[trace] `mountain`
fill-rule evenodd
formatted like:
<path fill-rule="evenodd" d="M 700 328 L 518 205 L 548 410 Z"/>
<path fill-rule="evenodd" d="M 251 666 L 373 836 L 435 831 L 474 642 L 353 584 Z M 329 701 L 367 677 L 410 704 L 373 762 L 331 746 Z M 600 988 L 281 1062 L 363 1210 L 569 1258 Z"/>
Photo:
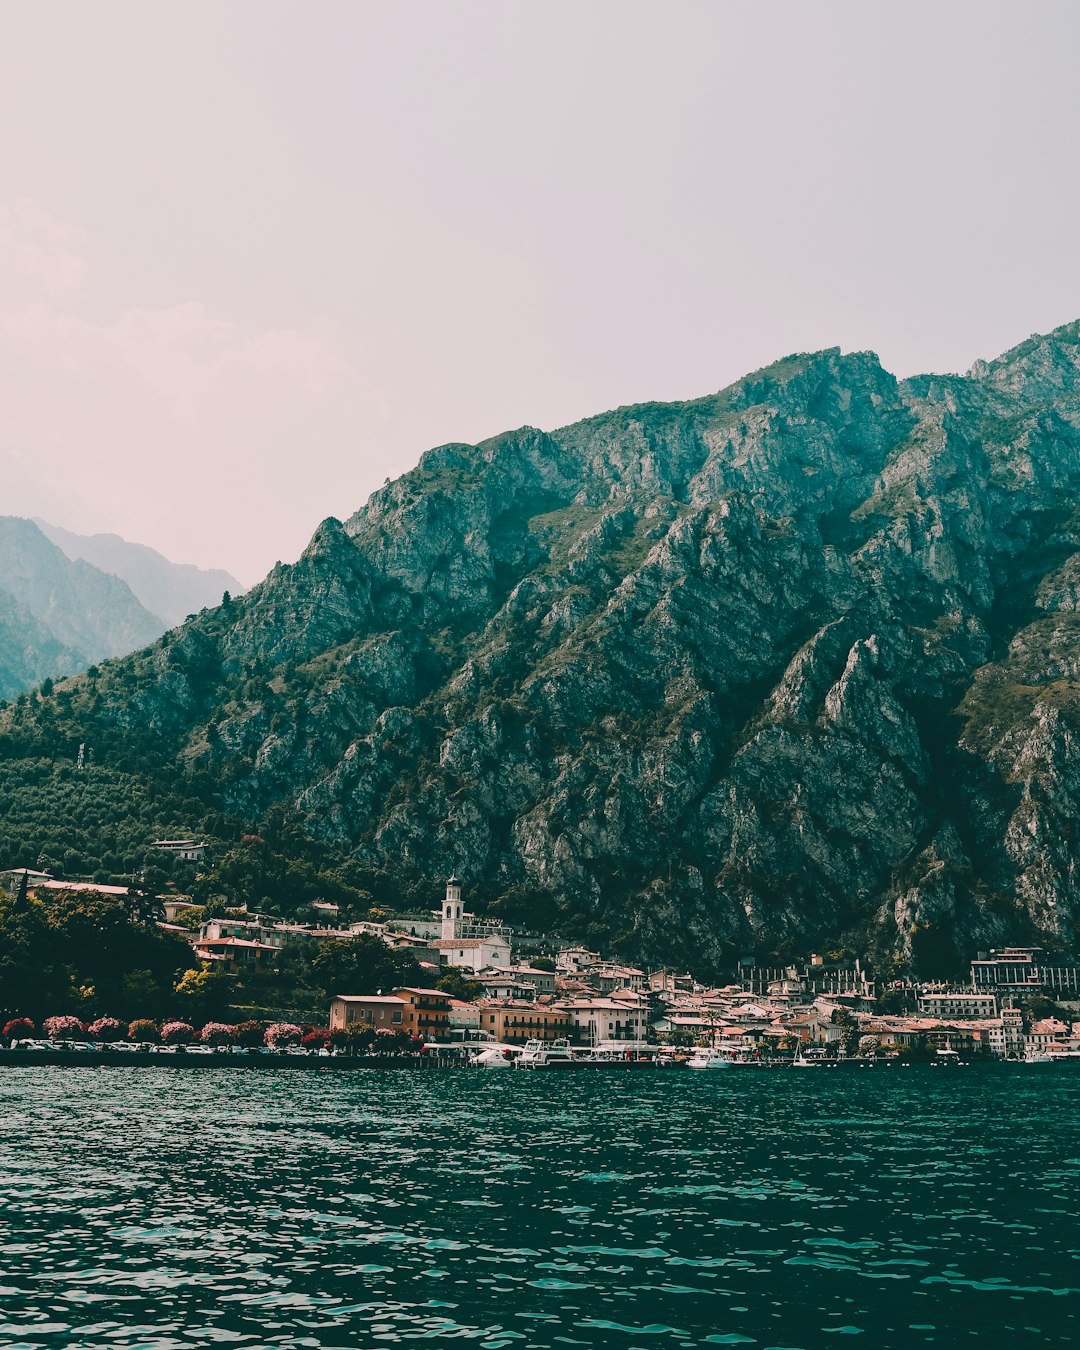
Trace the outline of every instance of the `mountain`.
<path fill-rule="evenodd" d="M 346 851 L 375 894 L 435 895 L 438 877 L 454 865 L 471 895 L 514 922 L 553 923 L 642 959 L 718 971 L 736 956 L 846 947 L 944 972 L 979 947 L 1022 938 L 1073 947 L 1080 924 L 1080 327 L 1075 322 L 959 374 L 896 380 L 870 352 L 795 354 L 702 400 L 623 408 L 551 433 L 524 427 L 480 444 L 440 446 L 345 522 L 325 521 L 296 565 L 278 567 L 246 597 L 195 618 L 148 649 L 66 682 L 40 703 L 7 711 L 0 725 L 0 757 L 71 756 L 80 740 L 94 743 L 102 765 L 175 774 L 236 818 L 255 821 L 275 802 L 291 803 L 308 833 Z"/>
<path fill-rule="evenodd" d="M 87 664 L 81 654 L 54 639 L 25 607 L 18 604 L 11 595 L 0 589 L 0 699 L 9 699 L 49 677 L 70 675 Z"/>
<path fill-rule="evenodd" d="M 0 590 L 23 611 L 23 624 L 30 615 L 38 633 L 35 640 L 44 652 L 55 642 L 75 653 L 76 666 L 58 653 L 59 664 L 48 674 L 64 674 L 103 658 L 127 652 L 154 640 L 162 631 L 163 623 L 140 604 L 124 582 L 82 561 L 72 561 L 31 521 L 16 517 L 0 517 Z M 7 659 L 7 647 L 0 647 L 0 659 Z"/>
<path fill-rule="evenodd" d="M 84 560 L 100 570 L 122 579 L 145 608 L 162 620 L 162 628 L 171 628 L 183 622 L 188 615 L 221 603 L 223 593 L 239 594 L 245 589 L 233 576 L 220 569 L 204 570 L 192 565 L 174 563 L 152 548 L 127 541 L 115 534 L 101 533 L 88 536 L 77 534 L 35 518 L 34 524 L 72 560 Z"/>

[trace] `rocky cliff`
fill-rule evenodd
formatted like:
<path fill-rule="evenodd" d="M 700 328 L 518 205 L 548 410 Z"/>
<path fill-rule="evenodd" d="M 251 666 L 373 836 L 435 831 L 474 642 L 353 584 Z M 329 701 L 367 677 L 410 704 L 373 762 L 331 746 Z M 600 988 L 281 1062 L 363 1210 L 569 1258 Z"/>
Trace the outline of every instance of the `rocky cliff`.
<path fill-rule="evenodd" d="M 3 754 L 68 753 L 82 739 L 100 743 L 103 755 L 168 762 L 216 787 L 227 810 L 252 819 L 276 800 L 294 803 L 311 833 L 346 847 L 371 875 L 430 882 L 451 866 L 509 917 L 553 916 L 639 956 L 716 969 L 741 950 L 782 951 L 847 943 L 906 958 L 919 949 L 946 964 L 978 946 L 1029 936 L 1072 947 L 1080 917 L 1080 324 L 1071 324 L 959 375 L 895 380 L 871 353 L 795 355 L 697 402 L 629 407 L 550 433 L 524 428 L 481 444 L 437 448 L 345 522 L 324 521 L 297 565 L 277 568 L 244 599 L 197 618 L 143 653 L 62 686 L 47 707 L 7 713 Z"/>

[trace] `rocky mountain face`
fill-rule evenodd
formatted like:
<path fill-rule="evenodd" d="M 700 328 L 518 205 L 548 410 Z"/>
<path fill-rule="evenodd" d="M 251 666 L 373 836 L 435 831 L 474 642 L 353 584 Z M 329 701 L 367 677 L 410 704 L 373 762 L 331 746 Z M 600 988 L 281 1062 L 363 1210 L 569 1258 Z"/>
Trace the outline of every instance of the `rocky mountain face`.
<path fill-rule="evenodd" d="M 42 654 L 30 660 L 27 671 L 47 675 L 67 674 L 103 658 L 128 652 L 157 638 L 165 625 L 141 605 L 124 582 L 82 561 L 72 561 L 31 521 L 16 517 L 0 517 L 0 592 L 10 613 L 18 611 L 22 632 L 21 644 Z M 0 662 L 14 670 L 21 641 L 8 626 L 0 636 Z"/>
<path fill-rule="evenodd" d="M 115 534 L 80 535 L 36 518 L 35 523 L 46 537 L 59 547 L 69 559 L 86 561 L 98 569 L 124 580 L 141 605 L 160 619 L 162 630 L 176 626 L 201 609 L 220 604 L 224 593 L 239 595 L 245 587 L 226 571 L 174 563 L 152 548 L 130 542 Z"/>
<path fill-rule="evenodd" d="M 992 943 L 1031 937 L 1073 947 L 1080 921 L 1080 327 L 1074 323 L 958 375 L 895 380 L 871 353 L 795 355 L 694 403 L 628 407 L 549 434 L 526 427 L 484 443 L 437 448 L 345 522 L 325 521 L 297 565 L 277 568 L 243 600 L 197 618 L 143 653 L 61 686 L 40 708 L 9 712 L 0 729 L 3 754 L 68 753 L 84 738 L 129 762 L 166 760 L 217 789 L 223 807 L 251 819 L 275 801 L 293 802 L 311 834 L 345 845 L 371 875 L 436 882 L 449 866 L 512 920 L 555 916 L 640 958 L 718 970 L 735 955 L 850 945 L 942 967 Z"/>

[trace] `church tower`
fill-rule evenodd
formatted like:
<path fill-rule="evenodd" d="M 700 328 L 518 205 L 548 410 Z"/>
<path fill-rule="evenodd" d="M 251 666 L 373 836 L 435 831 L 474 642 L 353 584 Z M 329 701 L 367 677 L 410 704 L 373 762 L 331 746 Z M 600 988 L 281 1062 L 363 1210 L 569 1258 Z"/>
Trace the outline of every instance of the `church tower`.
<path fill-rule="evenodd" d="M 441 934 L 442 940 L 453 940 L 458 937 L 463 913 L 460 886 L 455 875 L 452 875 L 447 884 L 442 916 Z"/>

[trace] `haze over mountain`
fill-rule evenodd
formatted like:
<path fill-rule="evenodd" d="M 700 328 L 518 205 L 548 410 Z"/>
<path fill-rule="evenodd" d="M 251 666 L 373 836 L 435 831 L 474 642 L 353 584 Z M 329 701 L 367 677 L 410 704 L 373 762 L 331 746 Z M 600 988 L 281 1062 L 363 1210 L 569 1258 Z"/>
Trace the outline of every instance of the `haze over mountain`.
<path fill-rule="evenodd" d="M 0 722 L 1 756 L 70 756 L 83 739 L 100 747 L 99 761 L 135 772 L 168 766 L 224 810 L 253 821 L 274 802 L 293 803 L 309 834 L 348 848 L 373 885 L 429 888 L 453 865 L 473 893 L 513 920 L 550 921 L 615 942 L 625 953 L 716 970 L 744 949 L 771 952 L 846 944 L 904 958 L 920 951 L 945 965 L 979 946 L 1027 936 L 1072 945 L 1080 919 L 1080 324 L 1075 322 L 958 374 L 895 380 L 870 352 L 796 354 L 692 403 L 629 406 L 550 433 L 524 427 L 481 444 L 440 446 L 346 521 L 325 520 L 296 565 L 278 567 L 244 598 L 197 617 L 146 650 L 66 683 L 44 701 L 9 710 Z"/>
<path fill-rule="evenodd" d="M 34 524 L 72 560 L 81 559 L 126 582 L 140 603 L 171 629 L 193 613 L 220 603 L 225 591 L 237 596 L 245 589 L 235 577 L 221 569 L 202 569 L 194 565 L 173 563 L 159 552 L 145 545 L 130 542 L 113 533 L 81 535 L 34 517 Z"/>
<path fill-rule="evenodd" d="M 0 699 L 11 697 L 49 677 L 67 676 L 107 657 L 125 654 L 152 641 L 188 614 L 221 601 L 223 590 L 239 585 L 227 574 L 171 564 L 155 551 L 106 534 L 85 539 L 46 524 L 17 517 L 0 517 Z"/>

